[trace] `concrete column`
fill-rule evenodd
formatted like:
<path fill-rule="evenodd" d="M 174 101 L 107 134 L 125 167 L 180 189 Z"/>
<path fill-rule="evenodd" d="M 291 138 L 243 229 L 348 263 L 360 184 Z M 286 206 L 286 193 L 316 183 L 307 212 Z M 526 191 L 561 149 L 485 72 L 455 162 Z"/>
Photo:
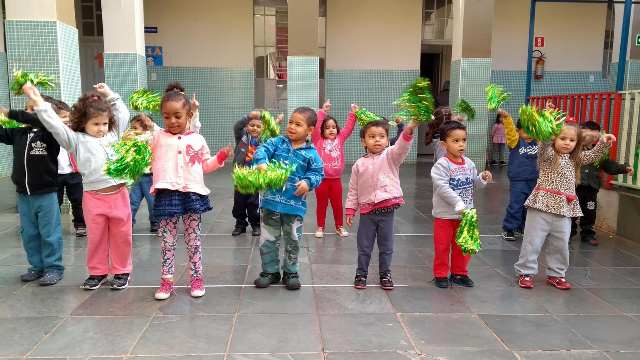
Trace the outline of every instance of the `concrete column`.
<path fill-rule="evenodd" d="M 105 81 L 112 89 L 120 94 L 126 103 L 129 96 L 135 89 L 147 87 L 147 75 L 145 55 L 143 0 L 110 0 L 102 2 Z"/>
<path fill-rule="evenodd" d="M 72 105 L 80 95 L 81 89 L 78 40 L 78 32 L 75 26 L 74 0 L 6 0 L 5 4 L 7 13 L 5 26 L 7 67 L 11 76 L 12 70 L 21 69 L 32 72 L 42 72 L 54 78 L 56 85 L 55 89 L 44 91 L 49 95 L 60 99 Z M 26 99 L 22 96 L 10 96 L 11 107 L 22 108 Z"/>
<path fill-rule="evenodd" d="M 8 73 L 7 60 L 7 56 L 4 41 L 0 41 L 0 106 L 6 107 L 10 107 L 9 82 L 10 81 Z M 5 37 L 3 15 L 1 7 L 0 9 L 0 40 L 4 40 Z"/>
<path fill-rule="evenodd" d="M 288 54 L 292 56 L 318 56 L 318 28 L 317 21 L 319 14 L 319 0 L 288 0 Z"/>

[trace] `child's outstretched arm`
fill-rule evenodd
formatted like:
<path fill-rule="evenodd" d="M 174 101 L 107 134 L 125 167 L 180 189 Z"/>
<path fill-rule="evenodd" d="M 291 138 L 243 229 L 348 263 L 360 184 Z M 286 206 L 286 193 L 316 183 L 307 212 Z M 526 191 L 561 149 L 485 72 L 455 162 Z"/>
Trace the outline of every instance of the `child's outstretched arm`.
<path fill-rule="evenodd" d="M 351 110 L 348 115 L 344 126 L 341 130 L 338 136 L 342 142 L 346 141 L 351 135 L 355 126 L 356 121 L 355 110 L 357 110 L 357 105 L 354 111 L 354 106 L 353 104 Z"/>
<path fill-rule="evenodd" d="M 389 153 L 389 158 L 395 167 L 399 167 L 406 157 L 411 148 L 413 137 L 413 133 L 419 124 L 413 119 L 410 124 L 405 127 L 398 140 L 395 144 L 388 149 Z"/>
<path fill-rule="evenodd" d="M 331 108 L 330 100 L 328 100 L 323 104 L 322 108 L 317 111 L 316 110 L 317 120 L 312 132 L 311 137 L 313 143 L 317 142 L 321 138 L 322 128 L 323 123 L 327 115 Z"/>
<path fill-rule="evenodd" d="M 454 211 L 458 213 L 465 209 L 465 205 L 462 199 L 456 192 L 452 190 L 449 184 L 450 177 L 448 171 L 447 159 L 446 160 L 438 161 L 433 166 L 431 170 L 431 175 L 434 188 L 434 192 L 433 196 L 437 196 L 443 199 L 447 203 L 454 208 Z"/>
<path fill-rule="evenodd" d="M 233 150 L 231 145 L 227 145 L 227 146 L 219 150 L 215 157 L 210 156 L 209 148 L 205 143 L 205 156 L 204 154 L 205 160 L 202 164 L 203 172 L 205 173 L 209 173 L 213 172 L 217 170 L 223 166 L 226 159 Z"/>
<path fill-rule="evenodd" d="M 201 125 L 199 113 L 199 106 L 200 106 L 199 102 L 196 98 L 196 97 L 195 93 L 194 93 L 191 100 L 191 107 L 193 114 L 193 115 L 190 122 L 190 130 L 194 132 L 195 133 L 200 133 Z"/>
<path fill-rule="evenodd" d="M 396 117 L 395 122 L 397 127 L 396 131 L 396 135 L 392 140 L 391 138 L 390 145 L 393 146 L 397 142 L 401 135 L 405 127 L 405 125 L 402 121 L 402 118 L 400 117 Z"/>
<path fill-rule="evenodd" d="M 34 109 L 39 119 L 44 127 L 51 132 L 53 136 L 59 144 L 61 146 L 68 151 L 75 153 L 78 134 L 65 125 L 55 112 L 50 104 L 44 101 L 38 89 L 29 83 L 23 86 L 23 92 L 28 98 L 34 101 L 35 105 Z"/>
<path fill-rule="evenodd" d="M 614 161 L 610 159 L 605 159 L 602 163 L 602 170 L 610 175 L 615 175 L 626 174 L 633 175 L 633 168 L 625 164 L 621 164 Z"/>
<path fill-rule="evenodd" d="M 106 98 L 107 102 L 111 105 L 112 112 L 116 123 L 118 136 L 121 136 L 127 129 L 129 125 L 130 113 L 128 109 L 118 94 L 114 93 L 105 83 L 99 83 L 93 86 L 97 92 Z"/>
<path fill-rule="evenodd" d="M 233 125 L 233 130 L 235 142 L 236 146 L 241 140 L 243 135 L 243 132 L 246 126 L 249 122 L 249 118 L 248 115 L 245 115 Z"/>
<path fill-rule="evenodd" d="M 517 145 L 519 140 L 519 136 L 516 127 L 512 118 L 509 113 L 503 110 L 499 110 L 503 113 L 502 119 L 503 117 L 503 123 L 505 131 L 507 146 L 511 149 L 515 148 Z"/>
<path fill-rule="evenodd" d="M 253 160 L 254 164 L 258 167 L 262 167 L 266 168 L 266 164 L 272 159 L 274 153 L 277 146 L 276 141 L 278 141 L 279 137 L 275 137 L 268 140 L 260 145 L 256 150 L 254 154 Z"/>
<path fill-rule="evenodd" d="M 582 151 L 580 154 L 581 161 L 583 165 L 590 164 L 596 161 L 602 157 L 609 149 L 611 144 L 616 141 L 615 136 L 610 134 L 604 134 L 600 139 L 595 147 L 589 150 Z"/>
<path fill-rule="evenodd" d="M 357 164 L 354 164 L 352 167 L 351 177 L 350 178 L 348 190 L 345 207 L 346 211 L 346 222 L 348 226 L 352 226 L 352 220 L 356 213 L 358 209 L 358 186 L 357 188 L 358 180 L 358 171 Z"/>

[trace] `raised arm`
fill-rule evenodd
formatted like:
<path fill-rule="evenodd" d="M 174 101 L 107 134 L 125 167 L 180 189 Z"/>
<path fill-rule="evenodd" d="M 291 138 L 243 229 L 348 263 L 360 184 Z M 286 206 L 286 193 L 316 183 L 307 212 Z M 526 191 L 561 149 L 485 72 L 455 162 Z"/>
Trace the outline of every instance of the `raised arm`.
<path fill-rule="evenodd" d="M 506 139 L 507 145 L 511 150 L 516 147 L 518 143 L 519 137 L 516 127 L 512 118 L 507 112 L 503 117 L 503 123 L 505 130 Z"/>
<path fill-rule="evenodd" d="M 243 134 L 243 132 L 246 126 L 249 122 L 249 120 L 248 115 L 244 115 L 241 119 L 234 124 L 233 130 L 235 142 L 235 146 L 236 145 L 241 141 Z"/>
<path fill-rule="evenodd" d="M 6 117 L 14 120 L 20 123 L 30 125 L 36 127 L 41 127 L 42 125 L 37 115 L 37 114 L 29 112 L 22 110 L 11 110 L 7 112 Z"/>
<path fill-rule="evenodd" d="M 596 161 L 602 157 L 610 148 L 610 144 L 605 141 L 601 139 L 595 147 L 589 150 L 582 151 L 580 154 L 580 158 L 583 165 L 590 164 Z"/>
<path fill-rule="evenodd" d="M 344 127 L 343 127 L 338 135 L 342 142 L 346 141 L 351 135 L 355 126 L 356 120 L 355 114 L 353 111 L 348 114 Z"/>
<path fill-rule="evenodd" d="M 199 110 L 194 111 L 194 112 L 190 122 L 190 127 L 189 129 L 195 133 L 200 133 L 201 126 L 202 126 L 200 121 Z"/>
<path fill-rule="evenodd" d="M 117 128 L 117 132 L 119 137 L 126 131 L 129 125 L 130 113 L 128 109 L 124 103 L 119 95 L 115 93 L 104 83 L 97 83 L 94 87 L 97 92 L 106 98 L 107 102 L 110 104 L 111 108 Z"/>
<path fill-rule="evenodd" d="M 399 167 L 406 157 L 411 148 L 411 144 L 413 139 L 413 134 L 414 130 L 417 126 L 417 122 L 413 121 L 408 125 L 406 126 L 397 142 L 392 146 L 388 148 L 389 158 L 394 166 Z"/>
<path fill-rule="evenodd" d="M 404 123 L 400 121 L 401 122 L 397 122 L 396 136 L 392 139 L 390 141 L 390 145 L 393 146 L 397 142 L 401 135 L 405 127 Z"/>
<path fill-rule="evenodd" d="M 23 92 L 28 98 L 34 101 L 35 105 L 34 110 L 42 124 L 46 129 L 50 131 L 58 143 L 67 151 L 75 153 L 78 135 L 62 122 L 62 121 L 53 110 L 51 104 L 45 102 L 40 94 L 39 90 L 29 83 L 23 86 Z"/>
<path fill-rule="evenodd" d="M 326 112 L 322 109 L 320 109 L 316 112 L 317 116 L 317 121 L 312 131 L 311 138 L 313 143 L 315 144 L 321 137 L 322 127 L 324 120 L 326 117 Z"/>

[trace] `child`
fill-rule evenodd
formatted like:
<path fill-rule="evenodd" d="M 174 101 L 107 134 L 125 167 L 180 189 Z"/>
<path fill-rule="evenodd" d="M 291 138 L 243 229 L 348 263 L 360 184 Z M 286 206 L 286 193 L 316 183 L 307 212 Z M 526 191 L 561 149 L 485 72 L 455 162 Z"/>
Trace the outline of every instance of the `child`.
<path fill-rule="evenodd" d="M 106 84 L 100 83 L 95 86 L 96 92 L 84 94 L 72 108 L 70 126 L 66 126 L 54 112 L 49 104 L 45 103 L 37 89 L 30 84 L 23 86 L 24 93 L 36 103 L 35 110 L 43 125 L 50 131 L 61 146 L 74 156 L 83 179 L 83 207 L 87 229 L 88 242 L 87 247 L 87 264 L 89 276 L 81 287 L 87 290 L 98 289 L 107 279 L 108 274 L 112 272 L 111 288 L 115 290 L 127 288 L 132 267 L 132 238 L 131 215 L 128 192 L 124 181 L 111 178 L 104 174 L 105 163 L 115 155 L 110 146 L 117 141 L 128 126 L 129 112 L 122 100 Z"/>
<path fill-rule="evenodd" d="M 538 148 L 537 142 L 525 133 L 521 127 L 519 121 L 517 124 L 517 132 L 510 115 L 505 110 L 498 113 L 502 117 L 506 135 L 506 142 L 510 150 L 508 164 L 508 176 L 510 183 L 510 195 L 509 202 L 503 222 L 503 229 L 502 236 L 505 241 L 516 241 L 515 235 L 523 233 L 526 215 L 526 210 L 524 203 L 531 193 L 536 183 L 538 176 L 537 158 Z"/>
<path fill-rule="evenodd" d="M 74 157 L 67 152 L 64 148 L 60 148 L 58 159 L 58 175 L 57 179 L 58 185 L 58 205 L 62 206 L 64 199 L 65 191 L 71 205 L 73 219 L 73 223 L 76 237 L 86 237 L 86 227 L 83 214 L 82 203 L 83 192 L 82 181 L 82 177 L 78 171 L 77 164 Z M 53 108 L 64 124 L 68 126 L 71 109 L 67 104 L 59 100 L 51 99 L 54 101 L 49 101 L 47 96 L 42 95 L 46 102 L 50 102 Z"/>
<path fill-rule="evenodd" d="M 234 165 L 243 166 L 250 166 L 253 162 L 255 152 L 260 143 L 260 137 L 263 125 L 261 119 L 261 112 L 256 110 L 251 112 L 240 120 L 234 126 L 234 134 L 236 141 L 236 145 L 234 153 Z M 246 227 L 250 224 L 252 228 L 252 236 L 260 236 L 259 194 L 243 194 L 234 190 L 234 202 L 232 212 L 233 217 L 237 220 L 231 236 L 237 236 L 246 232 Z"/>
<path fill-rule="evenodd" d="M 389 125 L 387 121 L 380 120 L 367 123 L 360 131 L 360 138 L 366 154 L 353 164 L 346 204 L 346 221 L 348 226 L 352 226 L 353 218 L 359 209 L 360 219 L 357 235 L 358 261 L 354 283 L 355 289 L 365 289 L 372 249 L 377 238 L 379 253 L 379 265 L 380 287 L 385 290 L 392 290 L 394 286 L 391 274 L 391 263 L 393 252 L 394 237 L 393 228 L 395 210 L 404 204 L 404 200 L 399 177 L 399 168 L 409 152 L 413 137 L 413 131 L 417 126 L 417 122 L 413 121 L 405 128 L 397 143 L 389 148 Z"/>
<path fill-rule="evenodd" d="M 576 192 L 583 215 L 580 219 L 581 237 L 581 242 L 587 242 L 595 247 L 599 244 L 593 229 L 596 220 L 597 206 L 597 195 L 601 186 L 600 169 L 610 175 L 626 174 L 633 175 L 633 168 L 623 164 L 619 164 L 605 156 L 604 158 L 591 164 L 581 167 L 579 182 L 576 188 Z M 592 149 L 600 136 L 600 125 L 592 121 L 587 121 L 582 125 L 583 143 L 583 149 L 588 150 Z M 571 237 L 577 233 L 577 222 L 578 218 L 574 217 L 572 220 Z"/>
<path fill-rule="evenodd" d="M 446 155 L 438 160 L 431 169 L 431 176 L 433 184 L 433 207 L 432 214 L 434 218 L 434 250 L 433 271 L 435 285 L 440 288 L 448 288 L 450 283 L 467 287 L 473 287 L 475 283 L 468 277 L 468 265 L 471 259 L 471 255 L 464 255 L 456 240 L 456 232 L 460 223 L 462 210 L 474 208 L 474 183 L 483 186 L 492 180 L 492 174 L 488 171 L 483 171 L 479 175 L 472 160 L 463 155 L 466 147 L 467 133 L 465 125 L 457 121 L 450 121 L 443 124 L 440 128 L 440 141 L 446 151 Z M 451 264 L 448 262 L 451 254 Z"/>
<path fill-rule="evenodd" d="M 404 125 L 402 117 L 397 116 L 394 120 L 394 121 L 396 125 L 396 136 L 390 140 L 390 146 L 393 146 L 398 140 L 403 132 L 405 125 Z"/>
<path fill-rule="evenodd" d="M 491 165 L 497 165 L 499 159 L 499 164 L 502 166 L 506 165 L 503 160 L 503 156 L 505 144 L 505 128 L 503 124 L 503 118 L 499 112 L 496 116 L 496 121 L 492 128 L 491 134 L 492 148 L 492 154 Z"/>
<path fill-rule="evenodd" d="M 202 254 L 200 234 L 201 214 L 212 210 L 208 195 L 211 191 L 205 186 L 203 174 L 215 171 L 224 165 L 225 160 L 232 150 L 230 145 L 220 150 L 215 156 L 211 156 L 210 151 L 203 136 L 192 131 L 189 127 L 192 119 L 191 102 L 183 92 L 171 90 L 165 93 L 161 102 L 161 109 L 164 122 L 164 130 L 154 132 L 152 143 L 153 158 L 152 162 L 153 184 L 150 193 L 155 194 L 154 217 L 159 221 L 161 242 L 162 265 L 160 286 L 155 293 L 155 299 L 162 300 L 169 298 L 173 291 L 175 268 L 175 254 L 177 243 L 177 234 L 178 220 L 182 217 L 184 228 L 184 238 L 191 268 L 190 293 L 192 297 L 202 297 L 205 293 L 202 264 Z"/>
<path fill-rule="evenodd" d="M 57 177 L 59 145 L 50 132 L 43 128 L 35 115 L 25 111 L 10 111 L 2 109 L 2 113 L 8 118 L 31 125 L 19 128 L 0 128 L 0 142 L 13 146 L 13 166 L 11 178 L 16 187 L 17 197 L 17 204 L 20 220 L 22 242 L 30 266 L 27 272 L 20 276 L 21 281 L 28 282 L 39 280 L 39 284 L 43 286 L 54 285 L 63 279 L 64 268 L 63 263 L 63 243 L 60 213 L 57 202 Z"/>
<path fill-rule="evenodd" d="M 351 134 L 355 125 L 356 120 L 355 113 L 358 109 L 358 105 L 352 104 L 344 128 L 340 129 L 337 120 L 327 114 L 332 104 L 328 101 L 323 105 L 323 109 L 318 111 L 318 121 L 312 133 L 312 141 L 324 164 L 324 178 L 316 190 L 317 208 L 316 213 L 317 223 L 316 238 L 323 238 L 327 207 L 330 201 L 332 208 L 337 237 L 345 237 L 350 234 L 343 228 L 342 187 L 341 176 L 344 169 L 344 144 Z"/>
<path fill-rule="evenodd" d="M 289 119 L 285 135 L 278 136 L 267 141 L 258 148 L 254 156 L 254 161 L 260 169 L 265 169 L 269 161 L 283 161 L 295 166 L 295 170 L 289 177 L 283 189 L 268 190 L 264 193 L 261 206 L 262 210 L 261 219 L 260 253 L 262 262 L 262 271 L 254 283 L 257 288 L 265 288 L 280 281 L 281 277 L 279 270 L 279 254 L 280 242 L 284 237 L 285 255 L 282 267 L 282 281 L 288 290 L 298 290 L 301 285 L 298 273 L 298 256 L 302 234 L 303 218 L 306 212 L 306 193 L 318 187 L 323 177 L 323 163 L 315 148 L 307 138 L 311 135 L 317 120 L 316 112 L 312 109 L 307 107 L 299 107 L 294 110 Z"/>
<path fill-rule="evenodd" d="M 150 167 L 136 182 L 132 184 L 130 192 L 130 204 L 132 216 L 132 225 L 135 225 L 137 212 L 140 206 L 142 199 L 146 199 L 149 215 L 150 232 L 157 235 L 158 229 L 158 221 L 155 219 L 153 211 L 154 203 L 154 196 L 149 192 L 152 184 L 152 175 Z M 130 123 L 131 130 L 138 136 L 145 137 L 151 137 L 154 130 L 154 124 L 152 119 L 146 114 L 139 114 L 132 119 Z"/>
<path fill-rule="evenodd" d="M 580 171 L 580 166 L 592 163 L 601 157 L 609 149 L 609 144 L 616 140 L 613 135 L 603 135 L 597 145 L 592 150 L 582 151 L 580 129 L 575 124 L 565 123 L 559 135 L 555 137 L 551 143 L 539 143 L 538 157 L 539 175 L 536 186 L 524 205 L 528 208 L 523 240 L 518 261 L 514 267 L 519 276 L 518 283 L 521 288 L 534 288 L 534 277 L 538 271 L 538 258 L 543 247 L 547 274 L 547 283 L 559 289 L 567 290 L 572 286 L 564 277 L 569 264 L 569 251 L 568 247 L 571 225 L 571 217 L 578 217 L 582 215 L 575 191 L 576 176 Z"/>

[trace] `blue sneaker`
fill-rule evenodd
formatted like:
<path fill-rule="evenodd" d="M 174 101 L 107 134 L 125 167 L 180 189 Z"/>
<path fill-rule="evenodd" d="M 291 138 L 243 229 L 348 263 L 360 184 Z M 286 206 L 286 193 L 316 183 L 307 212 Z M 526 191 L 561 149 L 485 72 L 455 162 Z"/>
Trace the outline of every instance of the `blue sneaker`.
<path fill-rule="evenodd" d="M 42 286 L 49 286 L 57 284 L 57 283 L 63 279 L 63 272 L 59 271 L 46 271 L 43 276 L 39 281 L 39 285 Z"/>
<path fill-rule="evenodd" d="M 25 273 L 19 276 L 22 282 L 31 282 L 39 279 L 43 277 L 44 273 L 43 271 L 29 269 L 26 273 Z"/>

